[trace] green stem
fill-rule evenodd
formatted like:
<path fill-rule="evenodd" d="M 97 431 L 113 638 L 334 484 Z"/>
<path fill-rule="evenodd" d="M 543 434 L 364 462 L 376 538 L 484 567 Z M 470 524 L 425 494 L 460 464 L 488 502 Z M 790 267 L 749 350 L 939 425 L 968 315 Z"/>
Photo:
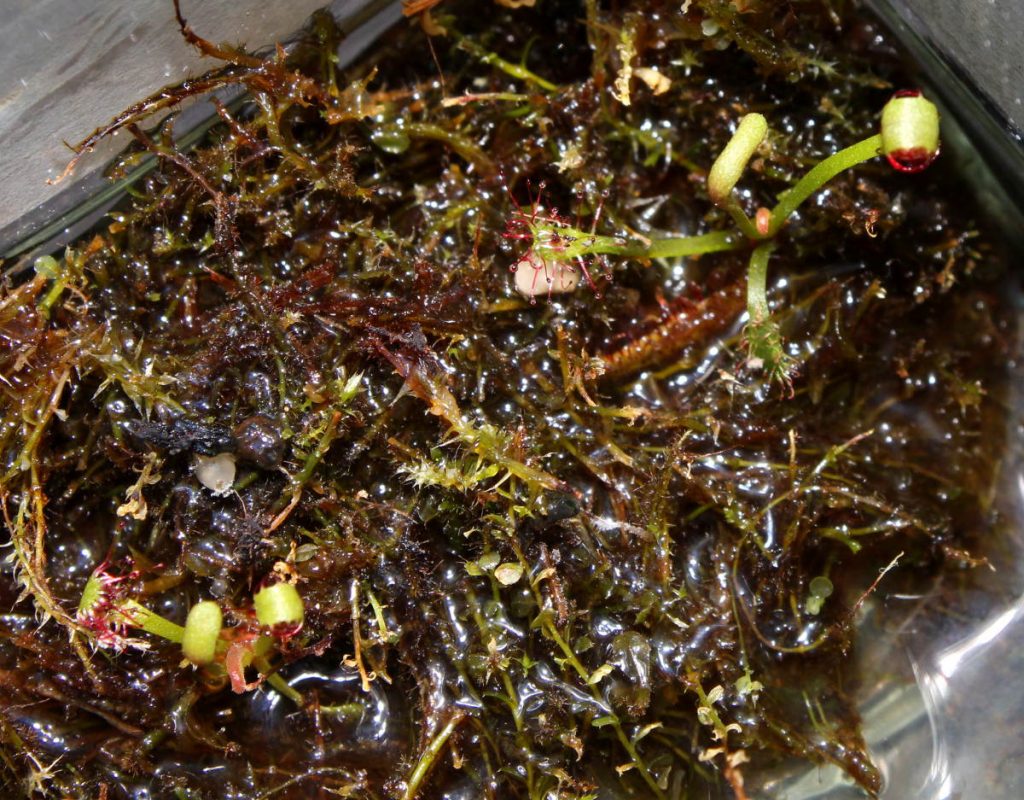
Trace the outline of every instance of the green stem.
<path fill-rule="evenodd" d="M 717 712 L 698 680 L 693 680 L 693 687 L 702 707 L 706 708 L 716 734 L 719 741 L 725 742 L 728 735 L 728 729 Z"/>
<path fill-rule="evenodd" d="M 525 752 L 530 753 L 529 745 L 524 736 L 525 725 L 521 710 L 520 698 L 506 669 L 498 670 L 506 695 L 504 700 L 513 718 L 517 733 L 517 743 Z M 465 595 L 473 618 L 482 636 L 489 638 L 493 637 L 494 633 L 481 612 L 479 601 L 474 592 L 470 590 Z M 526 775 L 528 796 L 534 797 L 534 767 L 531 752 L 531 759 L 526 762 Z"/>
<path fill-rule="evenodd" d="M 265 655 L 253 659 L 253 664 L 265 678 L 268 684 L 280 694 L 292 702 L 300 709 L 306 708 L 306 702 L 301 693 L 289 685 L 285 679 L 273 669 Z M 360 703 L 347 703 L 335 705 L 320 705 L 318 709 L 319 713 L 337 717 L 346 722 L 358 722 L 365 714 L 365 709 Z"/>
<path fill-rule="evenodd" d="M 804 200 L 841 172 L 880 155 L 882 145 L 881 134 L 876 134 L 830 156 L 817 164 L 783 195 L 771 214 L 771 220 L 767 237 L 774 237 L 790 216 Z"/>
<path fill-rule="evenodd" d="M 448 722 L 430 742 L 420 757 L 406 784 L 406 789 L 402 796 L 403 800 L 414 800 L 417 796 L 421 785 L 442 751 L 451 735 L 465 716 L 462 712 L 456 712 Z"/>
<path fill-rule="evenodd" d="M 389 630 L 384 615 L 384 608 L 374 593 L 371 586 L 367 585 L 365 589 L 367 596 L 373 610 L 375 619 L 377 623 L 380 642 L 383 644 L 394 644 L 397 640 L 399 636 Z"/>
<path fill-rule="evenodd" d="M 298 708 L 303 708 L 305 704 L 303 697 L 297 690 L 290 686 L 280 674 L 272 669 L 269 663 L 265 657 L 255 658 L 253 662 L 259 672 L 264 675 L 267 682 L 280 694 L 295 704 Z"/>
<path fill-rule="evenodd" d="M 542 631 L 559 647 L 567 661 L 587 686 L 596 703 L 602 708 L 608 708 L 607 704 L 596 684 L 591 682 L 591 673 L 580 661 L 576 654 L 559 632 L 549 617 L 545 614 L 541 622 Z M 651 773 L 632 740 L 627 735 L 618 716 L 609 708 L 609 719 L 618 739 L 645 782 L 658 800 L 664 800 L 665 794 Z M 524 569 L 528 569 L 528 563 L 521 549 L 513 542 L 513 548 L 519 561 L 523 565 Z M 531 589 L 538 606 L 543 607 L 545 602 L 538 589 L 536 584 L 532 584 Z"/>
<path fill-rule="evenodd" d="M 746 237 L 756 240 L 762 238 L 762 234 L 759 233 L 754 223 L 742 208 L 738 201 L 734 196 L 730 195 L 727 200 L 722 202 L 721 207 L 729 213 L 738 227 Z"/>
<path fill-rule="evenodd" d="M 445 144 L 466 161 L 474 165 L 484 174 L 489 175 L 496 173 L 495 164 L 487 154 L 467 137 L 430 123 L 409 122 L 404 125 L 404 132 L 412 138 L 428 139 L 441 142 Z"/>
<path fill-rule="evenodd" d="M 532 83 L 549 93 L 559 90 L 557 85 L 537 75 L 523 66 L 509 61 L 492 52 L 487 51 L 475 43 L 467 39 L 459 39 L 459 46 L 474 55 L 483 63 L 497 68 L 509 76 Z"/>
<path fill-rule="evenodd" d="M 652 774 L 633 743 L 627 735 L 617 715 L 613 711 L 610 715 L 610 723 L 614 730 L 617 737 L 645 782 L 659 800 L 666 796 Z M 565 655 L 568 662 L 575 670 L 588 686 L 592 695 L 599 704 L 605 705 L 604 699 L 595 685 L 591 684 L 590 678 L 591 674 L 581 663 L 572 649 L 550 621 L 545 619 L 542 627 L 556 643 Z"/>
<path fill-rule="evenodd" d="M 744 244 L 746 239 L 735 231 L 718 231 L 695 236 L 675 236 L 646 240 L 597 235 L 567 226 L 559 222 L 544 218 L 530 224 L 532 230 L 533 252 L 543 260 L 566 261 L 600 255 L 631 258 L 673 258 L 691 256 L 736 249 Z M 751 224 L 751 231 L 744 231 L 748 237 L 756 234 Z"/>
<path fill-rule="evenodd" d="M 749 320 L 745 330 L 748 349 L 748 365 L 754 368 L 763 368 L 770 379 L 788 383 L 793 360 L 785 351 L 779 325 L 771 315 L 767 298 L 767 273 L 770 256 L 775 246 L 773 241 L 765 241 L 752 251 L 748 268 L 747 300 Z"/>
<path fill-rule="evenodd" d="M 40 313 L 45 319 L 49 319 L 53 307 L 60 298 L 67 286 L 67 279 L 64 275 L 56 278 L 47 293 L 39 303 L 37 307 Z"/>
<path fill-rule="evenodd" d="M 775 246 L 774 242 L 769 241 L 761 244 L 752 252 L 749 262 L 747 278 L 747 307 L 750 324 L 758 324 L 767 320 L 770 314 L 767 298 L 767 272 L 770 256 Z"/>
<path fill-rule="evenodd" d="M 649 246 L 630 244 L 624 247 L 620 246 L 616 253 L 625 256 L 653 258 L 676 258 L 731 250 L 736 249 L 743 244 L 743 239 L 733 231 L 718 231 L 696 236 L 659 238 L 652 240 Z"/>
<path fill-rule="evenodd" d="M 288 497 L 294 498 L 295 494 L 302 491 L 303 487 L 311 478 L 320 462 L 326 454 L 334 440 L 339 435 L 338 426 L 342 417 L 341 412 L 335 411 L 328 421 L 315 448 L 306 458 L 300 471 L 292 477 L 286 490 L 272 509 L 275 514 L 286 508 L 289 504 Z"/>
<path fill-rule="evenodd" d="M 178 644 L 182 642 L 184 635 L 184 627 L 176 624 L 151 611 L 147 608 L 134 600 L 128 600 L 120 605 L 119 611 L 130 624 L 143 630 L 148 633 Z"/>

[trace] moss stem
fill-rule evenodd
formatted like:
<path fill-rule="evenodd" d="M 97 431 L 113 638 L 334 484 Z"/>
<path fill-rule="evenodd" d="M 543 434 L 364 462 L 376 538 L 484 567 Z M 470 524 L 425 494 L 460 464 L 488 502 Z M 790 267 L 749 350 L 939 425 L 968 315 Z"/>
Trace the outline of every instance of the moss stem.
<path fill-rule="evenodd" d="M 460 47 L 478 58 L 482 63 L 495 67 L 511 77 L 534 84 L 541 89 L 547 92 L 556 92 L 559 87 L 555 84 L 537 75 L 522 65 L 513 63 L 482 47 L 469 39 L 461 38 L 458 43 Z"/>
<path fill-rule="evenodd" d="M 413 800 L 418 796 L 421 785 L 443 750 L 448 740 L 458 725 L 465 717 L 464 713 L 456 712 L 431 741 L 421 755 L 406 784 L 406 789 L 402 796 L 403 800 Z"/>

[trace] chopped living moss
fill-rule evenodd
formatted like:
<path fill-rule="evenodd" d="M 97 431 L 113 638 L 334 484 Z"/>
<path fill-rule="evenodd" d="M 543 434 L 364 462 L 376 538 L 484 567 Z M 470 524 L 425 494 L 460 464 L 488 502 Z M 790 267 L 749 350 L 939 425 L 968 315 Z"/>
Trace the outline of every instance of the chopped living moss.
<path fill-rule="evenodd" d="M 879 159 L 800 196 L 814 167 L 877 133 L 879 109 L 907 76 L 873 22 L 844 5 L 812 0 L 783 15 L 771 4 L 624 2 L 549 0 L 519 9 L 451 0 L 386 35 L 359 64 L 340 70 L 333 51 L 343 34 L 321 13 L 297 47 L 262 57 L 206 41 L 179 17 L 185 37 L 220 65 L 137 104 L 77 148 L 124 129 L 136 142 L 115 173 L 148 154 L 158 165 L 90 236 L 43 261 L 0 294 L 1 496 L 11 551 L 0 585 L 10 613 L 0 620 L 0 764 L 6 785 L 59 797 L 306 798 L 315 792 L 359 798 L 547 798 L 745 796 L 782 763 L 835 764 L 869 795 L 882 783 L 865 745 L 852 692 L 858 617 L 893 582 L 906 589 L 961 568 L 980 537 L 1000 534 L 989 505 L 999 468 L 1011 322 L 998 238 L 964 203 L 961 178 L 942 159 L 920 176 L 895 174 Z M 131 622 L 172 625 L 110 659 L 89 616 L 103 592 L 87 579 L 99 565 L 132 559 Z M 226 85 L 246 90 L 199 147 L 183 151 L 154 113 Z M 592 285 L 522 297 L 509 270 L 533 249 L 538 258 L 593 258 Z M 744 154 L 744 179 L 729 185 L 729 208 L 716 208 L 707 175 L 744 113 L 765 115 L 768 138 Z M 219 618 L 188 667 L 173 640 L 191 607 Z M 224 453 L 234 460 L 233 486 L 204 492 L 192 461 Z"/>

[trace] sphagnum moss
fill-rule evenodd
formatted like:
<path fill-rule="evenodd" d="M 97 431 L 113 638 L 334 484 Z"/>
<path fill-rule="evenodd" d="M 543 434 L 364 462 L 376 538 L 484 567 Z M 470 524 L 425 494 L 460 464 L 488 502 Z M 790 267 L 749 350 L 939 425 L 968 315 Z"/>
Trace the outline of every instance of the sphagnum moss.
<path fill-rule="evenodd" d="M 730 2 L 581 4 L 549 1 L 519 10 L 456 2 L 410 5 L 422 24 L 394 31 L 360 64 L 340 70 L 331 56 L 342 34 L 323 13 L 291 55 L 258 56 L 203 40 L 178 14 L 186 38 L 222 65 L 139 103 L 78 147 L 124 128 L 137 140 L 124 165 L 149 154 L 158 164 L 103 225 L 2 294 L 3 514 L 12 548 L 0 594 L 15 611 L 0 622 L 2 770 L 11 791 L 75 797 L 304 798 L 318 791 L 355 797 L 705 797 L 711 784 L 740 798 L 784 758 L 837 764 L 870 795 L 881 780 L 864 747 L 851 693 L 855 613 L 891 583 L 907 590 L 963 562 L 980 534 L 995 536 L 988 500 L 997 477 L 1009 312 L 1002 304 L 994 240 L 965 215 L 960 184 L 941 161 L 922 176 L 893 173 L 876 154 L 905 163 L 923 126 L 903 119 L 879 138 L 879 112 L 904 77 L 870 21 L 848 16 L 837 29 L 832 5 L 801 4 L 797 27 L 765 5 L 740 14 Z M 223 85 L 247 91 L 200 147 L 184 153 L 150 115 Z M 191 464 L 215 456 L 234 460 L 233 486 L 204 490 Z"/>

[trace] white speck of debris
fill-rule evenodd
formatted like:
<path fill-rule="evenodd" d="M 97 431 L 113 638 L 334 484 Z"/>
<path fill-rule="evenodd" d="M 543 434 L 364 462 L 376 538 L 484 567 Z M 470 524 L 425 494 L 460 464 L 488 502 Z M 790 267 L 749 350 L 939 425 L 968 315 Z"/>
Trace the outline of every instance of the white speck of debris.
<path fill-rule="evenodd" d="M 634 74 L 644 82 L 652 91 L 656 95 L 661 95 L 668 91 L 671 87 L 671 80 L 656 69 L 645 67 L 639 67 L 634 70 Z"/>
<path fill-rule="evenodd" d="M 517 563 L 505 563 L 498 566 L 494 572 L 495 577 L 503 586 L 511 586 L 518 582 L 522 576 L 524 571 L 522 566 Z"/>
<path fill-rule="evenodd" d="M 193 466 L 197 478 L 202 485 L 218 496 L 223 496 L 231 490 L 235 479 L 236 469 L 235 455 L 224 452 L 211 457 L 195 454 Z"/>

